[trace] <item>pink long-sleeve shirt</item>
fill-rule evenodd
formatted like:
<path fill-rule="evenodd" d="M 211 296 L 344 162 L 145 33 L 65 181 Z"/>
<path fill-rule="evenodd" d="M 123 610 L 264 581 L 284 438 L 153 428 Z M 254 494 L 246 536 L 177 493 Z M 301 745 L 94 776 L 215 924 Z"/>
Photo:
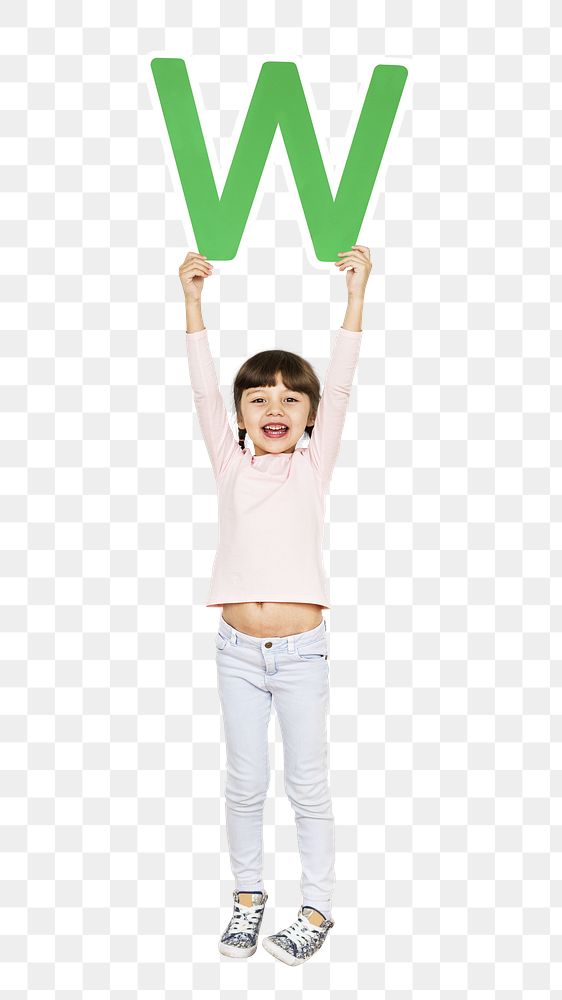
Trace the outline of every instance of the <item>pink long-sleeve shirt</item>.
<path fill-rule="evenodd" d="M 231 429 L 209 346 L 207 328 L 187 335 L 187 354 L 193 397 L 203 437 L 217 483 L 219 516 L 219 539 L 206 606 L 210 607 L 239 602 L 289 602 L 312 603 L 330 609 L 329 582 L 324 568 L 322 547 L 325 497 L 338 454 L 350 393 L 359 355 L 361 334 L 341 327 L 336 334 L 309 447 L 295 449 L 293 453 L 256 456 L 247 448 L 242 450 Z"/>

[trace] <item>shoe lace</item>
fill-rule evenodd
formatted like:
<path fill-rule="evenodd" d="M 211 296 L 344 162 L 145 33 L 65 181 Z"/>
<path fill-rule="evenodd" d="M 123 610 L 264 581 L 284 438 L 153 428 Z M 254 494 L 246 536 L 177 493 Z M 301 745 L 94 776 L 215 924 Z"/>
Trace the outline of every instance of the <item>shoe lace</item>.
<path fill-rule="evenodd" d="M 300 912 L 297 919 L 283 931 L 283 935 L 287 937 L 297 945 L 303 944 L 309 942 L 311 938 L 320 936 L 321 932 L 319 928 L 313 924 Z"/>
<path fill-rule="evenodd" d="M 234 913 L 231 922 L 231 930 L 236 933 L 249 931 L 254 932 L 262 912 L 264 904 L 262 903 L 251 908 L 242 907 L 242 905 L 235 901 L 234 904 Z"/>

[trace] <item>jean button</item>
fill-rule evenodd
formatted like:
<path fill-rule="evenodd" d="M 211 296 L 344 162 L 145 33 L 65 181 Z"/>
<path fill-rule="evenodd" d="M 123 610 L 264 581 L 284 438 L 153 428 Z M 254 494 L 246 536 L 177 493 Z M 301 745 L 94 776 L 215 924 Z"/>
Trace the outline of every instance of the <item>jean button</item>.
<path fill-rule="evenodd" d="M 265 647 L 267 648 L 271 648 L 272 647 L 272 643 L 273 642 L 269 641 L 265 643 Z"/>

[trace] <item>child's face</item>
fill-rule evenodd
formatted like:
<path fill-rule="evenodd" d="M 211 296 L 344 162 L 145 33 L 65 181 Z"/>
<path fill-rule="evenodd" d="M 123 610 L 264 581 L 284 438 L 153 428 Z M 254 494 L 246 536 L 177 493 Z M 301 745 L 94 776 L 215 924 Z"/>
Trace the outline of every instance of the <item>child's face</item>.
<path fill-rule="evenodd" d="M 241 402 L 242 419 L 238 426 L 245 428 L 255 447 L 256 456 L 272 453 L 279 454 L 293 452 L 306 427 L 312 424 L 314 420 L 309 420 L 310 408 L 310 400 L 306 393 L 294 391 L 286 388 L 278 371 L 276 377 L 277 381 L 274 387 L 256 387 L 243 392 Z M 270 436 L 265 432 L 264 427 L 270 424 L 284 424 L 289 430 L 278 437 Z"/>

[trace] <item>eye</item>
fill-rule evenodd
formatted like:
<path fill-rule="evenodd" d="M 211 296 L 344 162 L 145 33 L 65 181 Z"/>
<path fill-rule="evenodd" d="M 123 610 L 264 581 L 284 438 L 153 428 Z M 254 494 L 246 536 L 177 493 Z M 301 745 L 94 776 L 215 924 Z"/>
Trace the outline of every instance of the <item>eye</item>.
<path fill-rule="evenodd" d="M 263 399 L 263 397 L 259 397 L 252 400 L 253 403 L 262 401 Z M 298 402 L 299 400 L 294 397 L 287 397 L 288 400 L 292 400 Z"/>

